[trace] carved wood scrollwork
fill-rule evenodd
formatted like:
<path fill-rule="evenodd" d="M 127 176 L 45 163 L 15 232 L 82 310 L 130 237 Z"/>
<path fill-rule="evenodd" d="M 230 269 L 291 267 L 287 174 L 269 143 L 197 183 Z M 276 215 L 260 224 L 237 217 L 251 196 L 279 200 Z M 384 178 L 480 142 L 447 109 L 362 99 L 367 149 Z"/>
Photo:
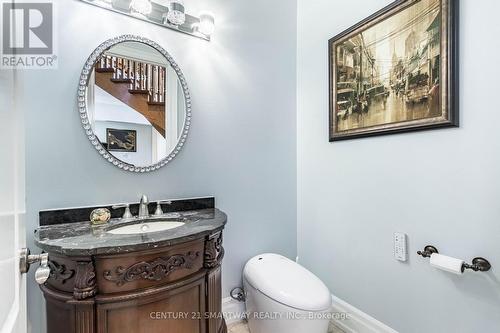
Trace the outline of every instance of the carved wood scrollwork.
<path fill-rule="evenodd" d="M 210 236 L 205 244 L 204 267 L 209 268 L 214 268 L 218 266 L 222 260 L 224 256 L 224 249 L 222 245 L 223 239 L 222 232 L 218 233 Z"/>
<path fill-rule="evenodd" d="M 77 262 L 77 269 L 75 278 L 75 282 L 73 295 L 76 300 L 82 300 L 91 297 L 95 295 L 97 291 L 96 279 L 96 275 L 94 266 L 93 262 Z"/>
<path fill-rule="evenodd" d="M 161 257 L 149 262 L 145 262 L 145 261 L 137 263 L 127 268 L 119 266 L 113 271 L 104 271 L 104 278 L 109 281 L 115 282 L 117 286 L 122 286 L 126 283 L 136 280 L 143 279 L 154 281 L 160 281 L 176 270 L 184 268 L 191 269 L 196 259 L 200 256 L 200 252 L 191 252 L 191 251 L 185 254 L 174 255 L 167 257 Z"/>
<path fill-rule="evenodd" d="M 54 261 L 50 261 L 49 260 L 48 265 L 50 268 L 50 278 L 51 278 L 61 283 L 61 284 L 65 284 L 67 280 L 71 279 L 74 275 L 75 274 L 75 270 L 71 269 L 67 269 L 66 265 L 58 263 Z"/>

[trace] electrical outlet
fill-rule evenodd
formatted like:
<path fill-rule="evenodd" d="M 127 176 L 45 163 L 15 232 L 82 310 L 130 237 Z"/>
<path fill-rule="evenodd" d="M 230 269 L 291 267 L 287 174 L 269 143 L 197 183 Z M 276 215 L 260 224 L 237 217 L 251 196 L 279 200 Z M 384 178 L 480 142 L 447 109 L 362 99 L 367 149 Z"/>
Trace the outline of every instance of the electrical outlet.
<path fill-rule="evenodd" d="M 394 233 L 394 255 L 397 260 L 405 262 L 407 259 L 407 238 L 406 234 L 402 233 Z"/>

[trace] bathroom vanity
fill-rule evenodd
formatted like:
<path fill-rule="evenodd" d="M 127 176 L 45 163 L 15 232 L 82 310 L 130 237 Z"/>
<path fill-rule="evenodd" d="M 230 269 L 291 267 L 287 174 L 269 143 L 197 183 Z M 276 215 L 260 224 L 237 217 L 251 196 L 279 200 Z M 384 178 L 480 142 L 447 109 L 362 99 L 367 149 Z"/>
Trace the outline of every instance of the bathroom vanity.
<path fill-rule="evenodd" d="M 47 333 L 137 333 L 141 332 L 204 333 L 224 333 L 227 329 L 221 313 L 221 262 L 225 252 L 222 245 L 223 231 L 228 216 L 213 206 L 213 198 L 167 202 L 161 206 L 166 213 L 154 217 L 154 205 L 146 206 L 151 214 L 149 218 L 138 221 L 134 219 L 125 220 L 120 218 L 125 208 L 112 211 L 113 217 L 106 225 L 93 226 L 87 221 L 82 220 L 93 208 L 51 211 L 40 212 L 40 227 L 35 234 L 35 244 L 48 254 L 50 273 L 48 280 L 40 286 L 46 301 Z M 171 222 L 183 224 L 172 229 L 135 232 L 132 227 L 139 222 L 142 227 Z M 133 214 L 138 211 L 138 204 L 129 206 Z M 120 228 L 131 233 L 112 233 Z"/>

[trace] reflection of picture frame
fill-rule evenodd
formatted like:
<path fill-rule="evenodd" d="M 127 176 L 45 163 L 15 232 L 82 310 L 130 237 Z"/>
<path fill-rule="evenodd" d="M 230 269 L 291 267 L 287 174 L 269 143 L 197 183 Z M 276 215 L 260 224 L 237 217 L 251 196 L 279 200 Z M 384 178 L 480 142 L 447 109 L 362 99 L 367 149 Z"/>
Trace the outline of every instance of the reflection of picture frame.
<path fill-rule="evenodd" d="M 329 136 L 331 141 L 418 130 L 458 126 L 458 13 L 458 0 L 398 0 L 373 15 L 329 40 L 330 112 Z"/>
<path fill-rule="evenodd" d="M 114 129 L 108 128 L 106 129 L 107 147 L 107 151 L 124 152 L 137 152 L 137 132 L 134 130 Z"/>

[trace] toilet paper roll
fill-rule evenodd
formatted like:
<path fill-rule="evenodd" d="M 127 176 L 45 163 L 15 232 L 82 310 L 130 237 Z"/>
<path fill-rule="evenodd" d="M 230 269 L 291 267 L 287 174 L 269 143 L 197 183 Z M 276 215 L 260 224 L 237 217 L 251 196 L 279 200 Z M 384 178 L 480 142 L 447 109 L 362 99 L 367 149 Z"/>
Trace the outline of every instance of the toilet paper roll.
<path fill-rule="evenodd" d="M 430 258 L 430 263 L 433 267 L 449 272 L 459 275 L 463 274 L 464 268 L 463 270 L 464 261 L 456 258 L 451 257 L 433 253 Z"/>

